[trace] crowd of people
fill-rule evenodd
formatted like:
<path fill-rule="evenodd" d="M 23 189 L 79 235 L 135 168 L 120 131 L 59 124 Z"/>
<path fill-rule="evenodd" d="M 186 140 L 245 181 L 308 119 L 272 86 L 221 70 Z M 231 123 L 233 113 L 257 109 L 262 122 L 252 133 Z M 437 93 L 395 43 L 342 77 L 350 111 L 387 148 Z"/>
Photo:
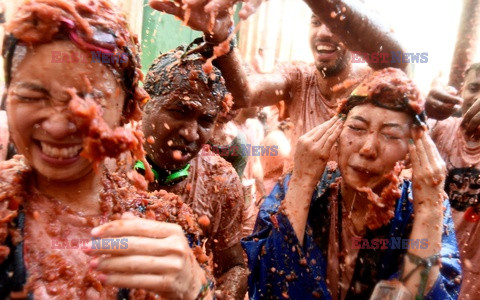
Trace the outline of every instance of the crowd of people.
<path fill-rule="evenodd" d="M 249 69 L 236 48 L 231 0 L 177 1 L 150 0 L 150 7 L 180 17 L 188 27 L 204 32 L 204 37 L 160 55 L 143 77 L 139 55 L 140 45 L 121 12 L 107 0 L 27 0 L 6 24 L 3 51 L 6 84 L 0 111 L 0 293 L 2 299 L 422 299 L 476 299 L 480 297 L 477 247 L 480 243 L 480 64 L 472 64 L 465 72 L 465 81 L 458 95 L 450 90 L 433 89 L 426 98 L 405 72 L 407 63 L 369 60 L 369 66 L 353 67 L 350 54 L 403 51 L 393 34 L 359 4 L 348 1 L 303 0 L 312 10 L 309 35 L 314 64 L 290 62 L 278 65 L 273 73 L 262 69 L 262 48 Z M 52 52 L 78 58 L 100 53 L 105 59 L 72 64 L 52 63 Z M 245 2 L 239 16 L 246 19 L 262 2 L 258 0 Z"/>

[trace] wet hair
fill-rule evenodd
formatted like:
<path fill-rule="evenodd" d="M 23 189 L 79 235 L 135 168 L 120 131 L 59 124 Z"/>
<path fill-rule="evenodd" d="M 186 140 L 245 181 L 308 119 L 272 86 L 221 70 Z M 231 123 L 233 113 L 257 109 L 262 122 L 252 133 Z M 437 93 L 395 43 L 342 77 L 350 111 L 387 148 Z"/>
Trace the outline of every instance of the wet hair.
<path fill-rule="evenodd" d="M 339 113 L 347 114 L 355 106 L 367 103 L 371 103 L 377 106 L 387 109 L 406 113 L 412 117 L 415 125 L 424 125 L 426 119 L 424 111 L 425 100 L 421 94 L 418 88 L 413 81 L 409 79 L 405 73 L 399 69 L 393 68 L 386 68 L 375 72 L 365 78 L 346 100 L 339 106 Z"/>
<path fill-rule="evenodd" d="M 464 75 L 467 76 L 470 71 L 475 71 L 477 76 L 480 72 L 480 62 L 476 63 L 475 63 L 469 66 L 467 70 L 465 71 Z"/>
<path fill-rule="evenodd" d="M 141 117 L 140 108 L 147 100 L 148 96 L 139 83 L 143 76 L 141 70 L 139 54 L 139 44 L 136 36 L 130 33 L 125 18 L 116 7 L 106 0 L 91 0 L 87 1 L 75 0 L 30 0 L 23 3 L 11 21 L 7 24 L 2 55 L 5 60 L 5 80 L 7 89 L 12 78 L 13 57 L 18 46 L 33 46 L 51 42 L 57 40 L 69 40 L 81 50 L 92 52 L 92 60 L 94 54 L 111 58 L 103 62 L 119 80 L 123 87 L 126 94 L 123 117 L 125 122 L 133 119 L 137 120 Z"/>
<path fill-rule="evenodd" d="M 173 50 L 161 55 L 155 60 L 147 73 L 144 86 L 151 98 L 146 108 L 154 104 L 158 104 L 162 105 L 167 98 L 162 96 L 175 94 L 186 100 L 196 97 L 213 100 L 217 106 L 220 113 L 228 113 L 232 105 L 232 98 L 225 85 L 225 82 L 219 69 L 212 65 L 212 71 L 208 75 L 204 70 L 206 63 L 206 59 L 201 55 L 197 53 L 189 53 L 189 48 L 182 45 Z"/>

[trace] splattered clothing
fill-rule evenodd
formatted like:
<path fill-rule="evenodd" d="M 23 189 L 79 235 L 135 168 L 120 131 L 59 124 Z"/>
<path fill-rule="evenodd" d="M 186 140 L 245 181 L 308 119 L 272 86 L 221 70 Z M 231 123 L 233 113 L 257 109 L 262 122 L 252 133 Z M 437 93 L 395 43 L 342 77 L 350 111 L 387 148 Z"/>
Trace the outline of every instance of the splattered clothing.
<path fill-rule="evenodd" d="M 92 241 L 91 231 L 94 227 L 107 222 L 120 219 L 123 212 L 129 212 L 138 217 L 179 224 L 185 231 L 193 246 L 198 245 L 200 230 L 194 221 L 192 211 L 179 200 L 178 196 L 163 191 L 148 193 L 136 190 L 126 179 L 126 174 L 119 175 L 106 171 L 102 173 L 102 188 L 99 194 L 101 210 L 95 215 L 89 216 L 75 212 L 57 200 L 38 191 L 35 186 L 33 171 L 26 165 L 20 155 L 8 161 L 0 162 L 0 212 L 2 219 L 0 226 L 0 298 L 5 298 L 16 293 L 32 299 L 152 299 L 156 297 L 154 293 L 139 289 L 126 290 L 102 284 L 98 278 L 98 274 L 88 266 L 92 258 L 80 249 L 86 249 L 86 243 Z M 112 244 L 104 244 L 100 246 L 115 249 L 128 249 L 128 240 L 122 244 L 116 240 L 111 240 Z"/>
<path fill-rule="evenodd" d="M 178 195 L 199 217 L 204 216 L 209 217 L 210 223 L 204 231 L 204 235 L 208 238 L 208 245 L 215 251 L 219 251 L 227 249 L 239 243 L 241 236 L 243 203 L 244 203 L 242 186 L 239 178 L 232 166 L 222 158 L 211 151 L 206 149 L 202 149 L 197 156 L 189 162 L 191 166 L 189 171 L 189 175 L 186 179 L 167 190 Z"/>
<path fill-rule="evenodd" d="M 291 120 L 295 126 L 293 132 L 291 141 L 292 149 L 292 156 L 290 160 L 286 165 L 286 170 L 291 165 L 297 142 L 300 136 L 333 117 L 337 113 L 338 101 L 347 97 L 369 72 L 368 68 L 358 70 L 352 79 L 348 79 L 342 84 L 338 84 L 340 93 L 336 94 L 336 96 L 329 99 L 322 94 L 320 87 L 320 82 L 325 80 L 313 64 L 296 62 L 281 64 L 278 68 L 278 70 L 288 84 L 290 93 L 289 99 L 286 104 Z"/>
<path fill-rule="evenodd" d="M 380 280 L 398 277 L 406 250 L 392 242 L 386 247 L 362 247 L 355 249 L 349 245 L 341 246 L 349 230 L 345 221 L 344 210 L 335 204 L 341 201 L 338 182 L 340 175 L 338 170 L 326 170 L 312 197 L 303 246 L 301 246 L 288 219 L 280 210 L 281 202 L 285 197 L 291 175 L 287 175 L 283 183 L 277 185 L 261 207 L 253 235 L 241 241 L 248 255 L 250 272 L 249 281 L 249 293 L 252 299 L 337 299 L 336 295 L 341 294 L 340 299 L 369 299 L 375 285 Z M 438 279 L 425 299 L 456 299 L 460 288 L 458 279 L 461 272 L 458 260 L 458 253 L 448 201 L 446 201 L 441 256 L 442 265 Z M 387 225 L 375 230 L 369 230 L 360 238 L 372 241 L 376 239 L 408 239 L 412 228 L 413 205 L 408 199 L 411 195 L 411 182 L 404 181 L 401 188 L 402 194 L 396 205 L 394 218 Z M 336 235 L 338 243 L 332 243 Z M 337 252 L 336 258 L 330 252 Z M 352 244 L 353 235 L 348 243 Z"/>
<path fill-rule="evenodd" d="M 478 279 L 480 275 L 480 271 L 477 266 L 480 262 L 480 221 L 480 141 L 469 141 L 465 136 L 460 126 L 462 119 L 452 117 L 442 121 L 438 121 L 432 126 L 431 135 L 447 165 L 448 174 L 446 179 L 445 190 L 449 197 L 452 209 L 452 216 L 454 221 L 463 270 L 463 280 L 460 295 L 460 299 L 479 299 L 480 295 L 480 283 Z"/>

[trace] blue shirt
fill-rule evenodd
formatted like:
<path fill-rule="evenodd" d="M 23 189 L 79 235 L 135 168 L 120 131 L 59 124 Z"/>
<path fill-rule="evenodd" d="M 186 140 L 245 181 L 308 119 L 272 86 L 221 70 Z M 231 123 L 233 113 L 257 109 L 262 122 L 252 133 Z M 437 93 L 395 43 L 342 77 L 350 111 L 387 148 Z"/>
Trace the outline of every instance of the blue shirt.
<path fill-rule="evenodd" d="M 250 272 L 249 279 L 249 294 L 251 299 L 332 299 L 326 284 L 328 237 L 330 223 L 328 195 L 338 190 L 330 186 L 340 174 L 338 170 L 327 170 L 318 184 L 312 197 L 304 240 L 304 246 L 300 245 L 293 229 L 287 217 L 279 211 L 279 207 L 286 194 L 290 176 L 286 176 L 283 183 L 278 183 L 260 209 L 253 234 L 242 240 L 242 245 L 247 254 Z M 407 250 L 389 243 L 387 249 L 359 249 L 351 284 L 361 289 L 350 289 L 345 299 L 369 299 L 376 283 L 384 279 L 398 278 L 405 254 Z M 457 299 L 460 286 L 461 270 L 458 250 L 448 199 L 444 203 L 446 208 L 444 216 L 444 228 L 442 239 L 440 275 L 425 299 Z M 367 230 L 364 239 L 382 238 L 409 238 L 413 221 L 413 205 L 408 199 L 411 195 L 411 183 L 405 180 L 400 188 L 402 193 L 396 204 L 395 214 L 390 223 L 376 230 Z"/>

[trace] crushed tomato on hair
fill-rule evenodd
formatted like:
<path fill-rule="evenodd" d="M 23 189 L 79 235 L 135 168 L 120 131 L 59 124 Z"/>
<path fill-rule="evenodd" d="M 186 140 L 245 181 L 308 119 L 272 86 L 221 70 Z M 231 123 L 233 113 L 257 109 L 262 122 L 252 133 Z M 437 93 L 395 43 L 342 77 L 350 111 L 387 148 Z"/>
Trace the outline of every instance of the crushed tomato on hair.
<path fill-rule="evenodd" d="M 126 94 L 122 123 L 126 124 L 130 122 L 141 118 L 141 108 L 150 98 L 139 82 L 144 80 L 140 63 L 138 38 L 127 30 L 128 26 L 125 17 L 115 12 L 115 8 L 109 1 L 101 0 L 96 1 L 64 0 L 31 0 L 22 5 L 16 15 L 6 27 L 7 34 L 13 36 L 17 45 L 32 46 L 60 39 L 68 39 L 83 51 L 94 52 L 111 57 L 127 57 L 126 61 L 119 59 L 112 59 L 107 63 L 103 63 L 111 70 L 123 87 Z M 82 156 L 91 159 L 96 165 L 106 157 L 116 157 L 121 152 L 131 151 L 135 158 L 146 162 L 142 145 L 144 137 L 137 126 L 111 128 L 101 119 L 101 111 L 96 103 L 105 103 L 105 98 L 89 95 L 83 100 L 73 90 L 66 88 L 72 99 L 69 107 L 78 119 L 74 121 L 81 124 L 82 132 L 86 137 Z M 153 175 L 147 163 L 146 180 L 153 180 Z M 91 86 L 87 81 L 87 86 Z"/>

